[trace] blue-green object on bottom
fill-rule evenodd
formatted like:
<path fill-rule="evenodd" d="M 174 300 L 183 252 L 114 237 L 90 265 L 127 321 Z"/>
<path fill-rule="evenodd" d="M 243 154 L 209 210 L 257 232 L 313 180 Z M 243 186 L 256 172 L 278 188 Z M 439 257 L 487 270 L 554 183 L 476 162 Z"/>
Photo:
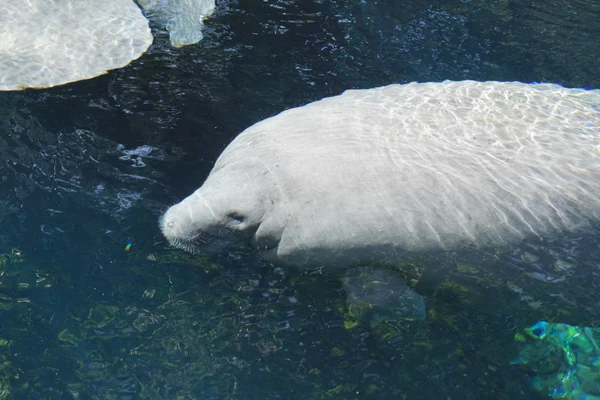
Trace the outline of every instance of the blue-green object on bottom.
<path fill-rule="evenodd" d="M 520 352 L 518 358 L 512 361 L 510 365 L 520 365 L 526 370 L 535 374 L 533 381 L 534 389 L 539 393 L 554 399 L 581 400 L 600 400 L 600 328 L 581 327 L 564 324 L 541 321 L 515 335 L 515 340 L 522 342 L 524 347 Z"/>

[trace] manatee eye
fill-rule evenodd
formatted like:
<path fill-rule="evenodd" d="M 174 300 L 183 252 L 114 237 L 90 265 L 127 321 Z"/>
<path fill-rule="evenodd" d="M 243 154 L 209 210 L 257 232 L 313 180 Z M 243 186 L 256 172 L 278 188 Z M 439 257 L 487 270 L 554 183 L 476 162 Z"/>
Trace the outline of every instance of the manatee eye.
<path fill-rule="evenodd" d="M 235 212 L 230 212 L 232 213 L 227 214 L 227 216 L 232 224 L 237 225 L 243 224 L 245 222 L 245 218 L 244 216 L 240 214 Z"/>

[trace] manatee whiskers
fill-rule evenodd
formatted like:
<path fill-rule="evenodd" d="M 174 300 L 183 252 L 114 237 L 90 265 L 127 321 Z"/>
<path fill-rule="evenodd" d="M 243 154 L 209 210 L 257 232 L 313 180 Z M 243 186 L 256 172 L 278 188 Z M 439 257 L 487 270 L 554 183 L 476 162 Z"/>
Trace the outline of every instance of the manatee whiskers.
<path fill-rule="evenodd" d="M 209 240 L 204 236 L 199 234 L 194 237 L 190 239 L 176 238 L 167 238 L 169 242 L 172 246 L 176 247 L 193 254 L 198 254 L 203 246 L 208 244 Z"/>

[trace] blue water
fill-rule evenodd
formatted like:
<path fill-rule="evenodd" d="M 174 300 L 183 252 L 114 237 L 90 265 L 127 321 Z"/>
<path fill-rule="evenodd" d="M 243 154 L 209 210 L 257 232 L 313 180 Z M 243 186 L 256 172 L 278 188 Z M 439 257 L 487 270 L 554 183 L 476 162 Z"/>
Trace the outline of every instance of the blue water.
<path fill-rule="evenodd" d="M 541 319 L 590 327 L 599 324 L 600 232 L 548 242 L 528 243 L 511 250 L 467 251 L 441 255 L 425 255 L 404 265 L 429 307 L 424 322 L 365 323 L 348 316 L 340 283 L 325 275 L 306 275 L 264 264 L 249 254 L 232 254 L 210 259 L 193 257 L 167 247 L 156 224 L 160 213 L 201 185 L 221 151 L 244 128 L 282 110 L 351 89 L 395 83 L 452 79 L 544 81 L 571 87 L 600 87 L 600 3 L 596 1 L 331 1 L 251 1 L 219 1 L 217 11 L 208 22 L 204 40 L 198 46 L 171 49 L 166 32 L 154 24 L 156 39 L 149 52 L 129 66 L 98 78 L 47 90 L 0 93 L 0 305 L 0 399 L 530 399 L 538 396 L 529 386 L 528 373 L 508 365 L 517 354 L 513 334 Z M 433 277 L 427 274 L 429 264 L 447 273 Z"/>

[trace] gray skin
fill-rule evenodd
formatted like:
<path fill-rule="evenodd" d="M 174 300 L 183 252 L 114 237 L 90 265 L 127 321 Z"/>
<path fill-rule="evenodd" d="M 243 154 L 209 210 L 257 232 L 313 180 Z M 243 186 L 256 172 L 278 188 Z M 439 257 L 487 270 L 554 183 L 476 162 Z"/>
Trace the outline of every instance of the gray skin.
<path fill-rule="evenodd" d="M 0 91 L 6 91 L 49 87 L 91 78 L 104 74 L 109 70 L 123 67 L 142 55 L 153 41 L 148 22 L 133 0 L 114 0 L 92 1 L 70 0 L 2 0 L 0 4 L 0 85 Z"/>
<path fill-rule="evenodd" d="M 175 47 L 180 47 L 197 43 L 203 38 L 203 32 L 204 20 L 214 12 L 215 6 L 215 0 L 136 0 L 140 7 L 149 12 L 165 25 L 169 33 L 171 44 Z"/>
<path fill-rule="evenodd" d="M 204 184 L 190 196 L 170 208 L 161 219 L 161 230 L 169 242 L 192 252 L 234 243 L 250 245 L 262 256 L 274 262 L 308 267 L 325 265 L 344 268 L 358 261 L 393 261 L 405 253 L 455 249 L 465 246 L 480 248 L 512 245 L 526 238 L 545 238 L 589 228 L 600 222 L 600 90 L 566 89 L 556 85 L 507 82 L 448 82 L 396 85 L 366 90 L 353 90 L 290 110 L 260 122 L 245 130 L 224 150 Z"/>

